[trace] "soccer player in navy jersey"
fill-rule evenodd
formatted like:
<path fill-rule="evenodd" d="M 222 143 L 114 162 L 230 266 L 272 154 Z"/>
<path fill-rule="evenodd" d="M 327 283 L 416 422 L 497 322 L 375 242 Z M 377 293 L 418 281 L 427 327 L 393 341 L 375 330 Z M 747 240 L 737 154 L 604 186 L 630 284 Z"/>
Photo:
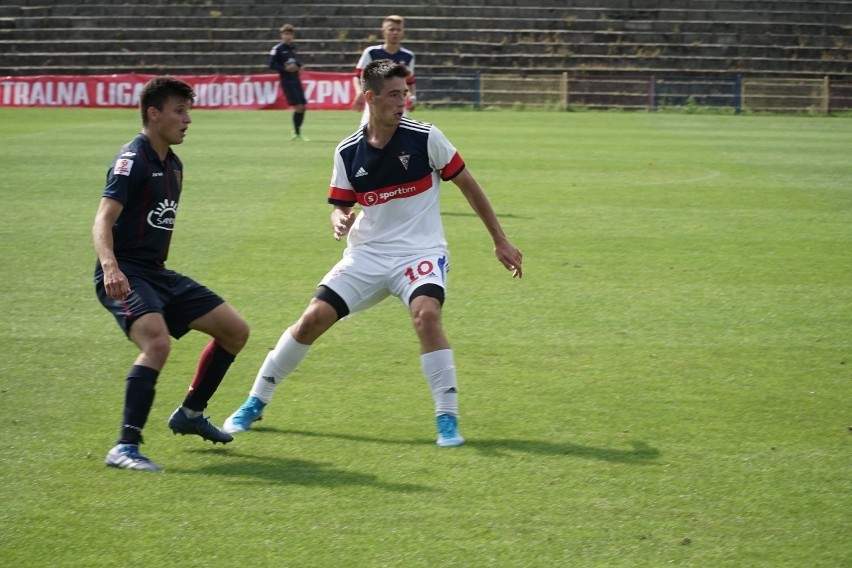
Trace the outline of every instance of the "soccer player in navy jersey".
<path fill-rule="evenodd" d="M 405 65 L 410 69 L 411 73 L 407 80 L 408 94 L 406 109 L 413 111 L 417 103 L 414 71 L 415 57 L 414 52 L 401 46 L 405 31 L 405 22 L 403 17 L 398 15 L 389 15 L 383 19 L 381 31 L 385 43 L 366 48 L 357 63 L 353 83 L 357 95 L 353 107 L 357 111 L 363 110 L 361 124 L 366 124 L 369 119 L 369 106 L 364 104 L 364 96 L 361 85 L 361 75 L 366 66 L 372 61 L 386 59 Z"/>
<path fill-rule="evenodd" d="M 302 316 L 285 331 L 261 366 L 246 402 L 226 420 L 223 429 L 230 433 L 246 432 L 260 418 L 279 383 L 300 364 L 312 344 L 339 319 L 374 305 L 391 295 L 398 297 L 408 309 L 419 341 L 421 366 L 434 400 L 438 446 L 458 446 L 465 442 L 458 429 L 458 392 L 453 352 L 442 327 L 441 318 L 449 266 L 449 257 L 440 212 L 439 194 L 441 181 L 451 181 L 458 187 L 491 236 L 497 259 L 516 277 L 522 277 L 522 253 L 508 240 L 486 195 L 454 147 L 436 126 L 403 118 L 409 67 L 383 59 L 367 64 L 362 77 L 365 100 L 371 111 L 369 123 L 342 141 L 336 148 L 328 201 L 332 205 L 331 224 L 334 239 L 348 238 L 342 259 L 326 274 Z"/>
<path fill-rule="evenodd" d="M 281 42 L 275 45 L 269 53 L 268 66 L 279 73 L 283 93 L 288 104 L 294 108 L 292 118 L 294 127 L 292 139 L 306 141 L 301 135 L 301 127 L 304 121 L 307 103 L 300 77 L 300 73 L 303 66 L 298 57 L 297 49 L 293 42 L 295 35 L 295 28 L 290 24 L 283 24 L 280 29 Z"/>
<path fill-rule="evenodd" d="M 186 276 L 165 267 L 182 188 L 184 166 L 170 146 L 182 143 L 191 122 L 190 113 L 195 95 L 190 85 L 173 77 L 156 77 L 143 86 L 140 97 L 143 131 L 118 151 L 107 172 L 106 183 L 92 229 L 97 260 L 94 277 L 97 296 L 140 352 L 126 377 L 124 409 L 119 438 L 104 460 L 107 466 L 136 470 L 156 471 L 162 468 L 139 452 L 143 430 L 154 400 L 156 382 L 170 352 L 170 335 L 178 339 L 190 330 L 198 330 L 211 336 L 212 340 L 202 352 L 195 374 L 183 403 L 169 418 L 168 427 L 176 434 L 192 434 L 214 442 L 229 443 L 234 437 L 211 424 L 203 412 L 233 361 L 248 339 L 249 327 L 231 306 L 215 293 Z"/>

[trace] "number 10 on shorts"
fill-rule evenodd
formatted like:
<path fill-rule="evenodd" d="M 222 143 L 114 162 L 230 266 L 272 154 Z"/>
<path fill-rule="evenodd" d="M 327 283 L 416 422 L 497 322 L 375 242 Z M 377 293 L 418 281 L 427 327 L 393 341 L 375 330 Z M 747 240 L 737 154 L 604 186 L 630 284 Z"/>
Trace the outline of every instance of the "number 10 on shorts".
<path fill-rule="evenodd" d="M 428 259 L 421 260 L 416 266 L 409 266 L 404 272 L 410 283 L 416 282 L 422 278 L 432 277 L 433 278 L 438 277 L 443 283 L 448 266 L 445 255 L 437 259 L 439 274 L 435 272 L 435 265 L 432 260 Z"/>

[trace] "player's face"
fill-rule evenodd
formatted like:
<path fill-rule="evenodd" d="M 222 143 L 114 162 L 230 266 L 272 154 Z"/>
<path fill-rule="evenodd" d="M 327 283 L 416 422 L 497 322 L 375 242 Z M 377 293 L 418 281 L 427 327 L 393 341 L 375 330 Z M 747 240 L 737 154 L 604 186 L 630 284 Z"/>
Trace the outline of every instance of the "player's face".
<path fill-rule="evenodd" d="M 190 115 L 191 101 L 177 97 L 169 97 L 164 105 L 162 110 L 153 109 L 153 113 L 152 120 L 149 121 L 149 126 L 159 138 L 170 145 L 178 144 L 182 143 L 191 120 Z"/>
<path fill-rule="evenodd" d="M 385 81 L 381 93 L 377 94 L 373 96 L 374 108 L 371 109 L 371 117 L 375 116 L 377 121 L 384 126 L 395 126 L 400 122 L 405 110 L 405 97 L 408 91 L 405 78 L 392 78 Z"/>
<path fill-rule="evenodd" d="M 294 32 L 290 31 L 283 31 L 285 32 L 281 32 L 280 37 L 281 35 L 282 42 L 287 44 L 291 43 L 294 38 Z"/>
<path fill-rule="evenodd" d="M 386 22 L 383 26 L 382 33 L 386 43 L 394 46 L 398 45 L 402 40 L 404 33 L 404 29 L 402 25 L 392 22 Z"/>

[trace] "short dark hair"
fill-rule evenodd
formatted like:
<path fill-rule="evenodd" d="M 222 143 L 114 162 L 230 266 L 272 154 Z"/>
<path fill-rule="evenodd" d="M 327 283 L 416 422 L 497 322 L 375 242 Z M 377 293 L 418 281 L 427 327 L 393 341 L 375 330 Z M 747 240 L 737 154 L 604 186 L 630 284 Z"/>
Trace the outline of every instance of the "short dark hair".
<path fill-rule="evenodd" d="M 394 78 L 402 78 L 406 79 L 411 76 L 411 71 L 406 65 L 394 62 L 388 59 L 381 59 L 370 62 L 365 68 L 362 73 L 362 91 L 370 90 L 377 94 L 381 91 L 385 81 Z"/>
<path fill-rule="evenodd" d="M 280 33 L 287 32 L 294 32 L 295 30 L 294 26 L 288 23 L 286 23 L 281 26 L 279 30 Z"/>
<path fill-rule="evenodd" d="M 140 109 L 143 125 L 147 125 L 148 122 L 147 111 L 150 107 L 154 107 L 159 110 L 163 110 L 165 103 L 170 97 L 174 97 L 189 101 L 190 105 L 194 103 L 195 98 L 195 94 L 191 86 L 182 80 L 169 76 L 162 76 L 152 79 L 144 85 L 140 97 Z"/>

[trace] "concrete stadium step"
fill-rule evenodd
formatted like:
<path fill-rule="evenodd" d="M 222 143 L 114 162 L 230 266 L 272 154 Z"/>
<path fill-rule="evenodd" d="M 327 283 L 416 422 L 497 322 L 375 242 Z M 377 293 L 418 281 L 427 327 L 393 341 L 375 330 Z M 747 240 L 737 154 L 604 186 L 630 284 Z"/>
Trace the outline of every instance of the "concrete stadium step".
<path fill-rule="evenodd" d="M 607 2 L 573 3 L 538 1 L 533 5 L 521 2 L 475 2 L 468 0 L 447 5 L 415 4 L 403 7 L 384 3 L 364 3 L 362 12 L 365 17 L 373 19 L 384 14 L 402 12 L 407 18 L 433 16 L 457 19 L 480 15 L 487 6 L 490 16 L 500 16 L 502 11 L 533 17 L 545 17 L 564 14 L 577 17 L 588 15 L 603 19 L 678 19 L 728 21 L 734 19 L 829 23 L 833 15 L 846 13 L 842 2 L 750 2 L 745 5 L 741 2 L 669 2 L 663 5 L 637 7 L 633 2 Z M 193 5 L 162 3 L 157 6 L 158 11 L 168 17 L 252 17 L 282 19 L 343 15 L 351 15 L 352 4 L 343 3 L 296 3 L 283 6 L 279 3 L 243 3 L 211 2 Z M 16 9 L 21 16 L 65 18 L 107 13 L 114 17 L 140 17 L 151 13 L 151 3 L 139 4 L 66 2 L 61 4 L 20 6 Z"/>
<path fill-rule="evenodd" d="M 721 74 L 741 70 L 757 74 L 791 73 L 796 75 L 835 74 L 844 77 L 852 75 L 852 48 L 848 31 L 852 25 L 852 2 L 841 0 L 752 0 L 747 3 L 731 0 L 675 0 L 653 4 L 636 0 L 550 0 L 459 0 L 447 5 L 424 0 L 404 7 L 379 0 L 287 3 L 258 0 L 187 0 L 183 5 L 161 0 L 132 5 L 123 0 L 64 0 L 47 4 L 41 0 L 26 0 L 0 7 L 0 76 L 50 72 L 116 73 L 169 68 L 181 74 L 266 72 L 266 53 L 278 39 L 278 26 L 286 20 L 297 26 L 297 42 L 308 67 L 315 70 L 350 71 L 364 46 L 378 43 L 381 16 L 401 11 L 408 21 L 405 45 L 417 52 L 417 73 L 490 71 L 536 73 L 606 69 L 617 71 L 647 70 L 661 72 L 695 70 Z"/>
<path fill-rule="evenodd" d="M 765 58 L 830 59 L 832 50 L 817 46 L 796 45 L 792 46 L 693 42 L 679 43 L 671 41 L 653 42 L 636 42 L 630 41 L 606 42 L 585 41 L 576 43 L 536 41 L 530 38 L 506 44 L 501 42 L 473 41 L 449 45 L 429 45 L 425 42 L 409 42 L 415 51 L 423 53 L 429 46 L 428 57 L 422 57 L 421 61 L 452 58 L 460 51 L 468 55 L 487 56 L 522 52 L 526 55 L 570 55 L 574 57 L 589 55 L 626 56 L 650 56 L 654 53 L 686 57 L 742 57 L 745 52 L 751 57 Z M 264 43 L 254 40 L 202 40 L 176 39 L 168 43 L 168 51 L 163 51 L 163 44 L 155 41 L 129 43 L 112 40 L 66 40 L 60 43 L 47 43 L 39 41 L 19 41 L 6 52 L 6 57 L 13 57 L 17 54 L 26 54 L 31 57 L 51 57 L 57 54 L 65 58 L 74 53 L 87 54 L 142 53 L 190 53 L 195 55 L 233 53 L 246 57 L 254 55 L 258 62 L 265 63 L 269 48 L 269 42 Z M 323 40 L 308 40 L 299 42 L 300 52 L 306 64 L 312 64 L 325 53 L 332 52 L 335 58 L 346 57 L 346 61 L 354 61 L 361 49 L 360 42 L 331 42 Z"/>
<path fill-rule="evenodd" d="M 542 30 L 533 28 L 523 29 L 480 29 L 473 36 L 470 31 L 438 28 L 419 28 L 410 32 L 405 43 L 424 45 L 427 49 L 436 43 L 452 43 L 487 42 L 504 44 L 521 42 L 528 38 L 541 42 L 574 44 L 579 43 L 618 43 L 626 41 L 636 43 L 714 43 L 749 46 L 797 45 L 827 47 L 842 47 L 849 38 L 840 25 L 822 27 L 815 34 L 750 33 L 738 31 L 722 32 L 694 31 L 681 28 L 663 31 L 632 31 L 612 29 L 592 29 Z M 23 46 L 32 43 L 50 43 L 62 50 L 62 44 L 88 41 L 97 42 L 112 40 L 126 47 L 133 42 L 162 42 L 164 37 L 190 41 L 207 41 L 211 43 L 243 41 L 261 44 L 268 48 L 278 41 L 277 31 L 264 28 L 165 28 L 136 26 L 132 28 L 93 27 L 85 28 L 29 28 L 10 31 L 0 31 L 0 41 L 17 42 Z M 341 30 L 324 27 L 300 27 L 296 42 L 301 47 L 318 42 L 326 42 L 333 48 L 332 42 L 339 42 L 345 49 L 347 42 L 355 41 L 361 46 L 380 42 L 379 38 L 371 37 L 371 30 L 360 28 Z"/>
<path fill-rule="evenodd" d="M 406 43 L 420 40 L 443 41 L 463 41 L 473 34 L 478 38 L 487 37 L 500 41 L 522 34 L 557 34 L 568 41 L 586 40 L 582 34 L 610 34 L 615 40 L 618 36 L 633 35 L 640 37 L 655 34 L 667 37 L 678 34 L 728 37 L 733 41 L 740 41 L 743 36 L 753 36 L 751 43 L 763 44 L 789 38 L 834 36 L 849 39 L 848 30 L 840 24 L 818 25 L 797 24 L 793 25 L 750 22 L 729 22 L 714 25 L 708 22 L 684 21 L 637 21 L 618 26 L 602 21 L 572 21 L 570 27 L 550 28 L 536 25 L 537 21 L 513 20 L 514 25 L 506 27 L 504 21 L 490 19 L 488 24 L 477 29 L 436 27 L 434 21 L 408 30 Z M 146 38 L 163 40 L 178 37 L 190 39 L 254 39 L 272 44 L 278 41 L 278 29 L 261 26 L 211 26 L 188 27 L 164 18 L 150 17 L 137 20 L 132 25 L 116 25 L 116 22 L 81 21 L 71 27 L 72 22 L 64 22 L 68 27 L 45 27 L 46 22 L 31 20 L 22 27 L 0 30 L 0 39 L 23 39 L 53 41 L 60 39 Z M 366 42 L 381 42 L 372 27 L 312 25 L 298 27 L 297 43 L 314 39 L 359 39 Z M 765 41 L 757 41 L 757 37 L 765 37 Z"/>
<path fill-rule="evenodd" d="M 438 53 L 431 60 L 430 64 L 420 66 L 417 74 L 444 73 L 448 71 L 472 73 L 484 69 L 503 69 L 517 75 L 521 67 L 525 73 L 538 74 L 569 66 L 578 71 L 591 68 L 607 68 L 615 70 L 653 69 L 687 71 L 748 72 L 755 71 L 795 73 L 804 76 L 817 76 L 842 72 L 847 62 L 802 58 L 781 60 L 772 58 L 753 57 L 748 59 L 720 56 L 679 56 L 660 54 L 621 54 L 616 57 L 606 54 L 570 55 L 499 54 L 493 55 Z M 14 58 L 14 66 L 45 74 L 50 73 L 67 74 L 83 68 L 84 74 L 121 73 L 132 67 L 137 72 L 166 72 L 190 74 L 210 73 L 270 73 L 264 61 L 247 67 L 245 53 L 219 53 L 214 64 L 194 53 L 149 52 L 145 53 L 109 53 L 87 54 L 75 59 L 75 65 L 69 65 L 61 54 L 17 54 Z M 337 58 L 329 61 L 319 57 L 310 69 L 345 72 L 351 71 L 352 65 Z M 0 66 L 0 75 L 6 75 L 5 60 Z M 554 60 L 561 65 L 553 66 Z"/>

